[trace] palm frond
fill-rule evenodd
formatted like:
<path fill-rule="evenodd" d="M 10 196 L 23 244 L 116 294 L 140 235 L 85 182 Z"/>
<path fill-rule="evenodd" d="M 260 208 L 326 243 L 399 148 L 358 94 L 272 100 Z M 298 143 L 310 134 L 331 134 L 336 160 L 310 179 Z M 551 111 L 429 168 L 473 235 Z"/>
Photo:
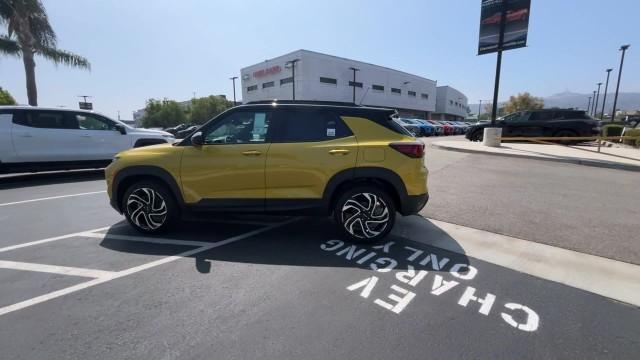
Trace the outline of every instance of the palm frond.
<path fill-rule="evenodd" d="M 36 49 L 36 53 L 52 61 L 56 64 L 63 64 L 68 66 L 86 69 L 91 70 L 91 65 L 87 59 L 79 55 L 67 51 L 54 48 L 50 47 L 40 47 Z"/>
<path fill-rule="evenodd" d="M 0 35 L 0 53 L 2 54 L 15 56 L 19 56 L 21 52 L 21 50 L 17 42 L 4 35 Z"/>

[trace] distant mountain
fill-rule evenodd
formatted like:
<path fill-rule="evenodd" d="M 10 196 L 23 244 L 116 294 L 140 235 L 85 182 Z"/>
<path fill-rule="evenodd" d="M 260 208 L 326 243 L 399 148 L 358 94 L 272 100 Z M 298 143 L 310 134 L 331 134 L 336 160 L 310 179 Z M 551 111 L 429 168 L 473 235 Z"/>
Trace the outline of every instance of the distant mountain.
<path fill-rule="evenodd" d="M 551 108 L 555 107 L 564 108 L 571 108 L 586 109 L 589 100 L 587 99 L 594 94 L 584 94 L 568 92 L 562 92 L 564 93 L 555 94 L 547 97 L 543 97 L 545 108 Z M 628 111 L 633 110 L 640 110 L 640 93 L 619 93 L 618 97 L 617 108 L 619 109 Z M 610 113 L 613 105 L 614 92 L 607 94 L 607 102 L 605 106 L 605 114 Z M 473 113 L 477 112 L 478 104 L 470 104 L 469 106 L 472 112 Z M 601 93 L 599 98 L 598 111 L 600 111 L 602 106 L 603 94 Z M 483 101 L 482 112 L 485 112 Z"/>

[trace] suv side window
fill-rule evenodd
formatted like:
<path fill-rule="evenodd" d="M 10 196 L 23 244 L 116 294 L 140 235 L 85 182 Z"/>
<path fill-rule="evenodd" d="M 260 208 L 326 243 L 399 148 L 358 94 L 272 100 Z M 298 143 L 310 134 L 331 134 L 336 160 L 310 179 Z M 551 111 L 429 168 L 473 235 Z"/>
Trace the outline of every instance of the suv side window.
<path fill-rule="evenodd" d="M 274 142 L 311 142 L 324 141 L 351 136 L 352 133 L 339 117 L 328 111 L 288 109 L 283 109 L 278 112 L 279 123 L 276 131 L 274 135 Z"/>
<path fill-rule="evenodd" d="M 64 111 L 41 111 L 43 110 L 34 111 L 28 110 L 30 111 L 22 111 L 13 117 L 13 123 L 29 127 L 38 128 L 61 129 L 77 129 L 77 124 L 68 117 Z"/>
<path fill-rule="evenodd" d="M 555 115 L 554 117 L 554 112 L 550 111 L 535 111 L 537 112 L 532 112 L 529 118 L 529 121 L 548 121 L 552 120 L 557 117 Z"/>
<path fill-rule="evenodd" d="M 103 130 L 107 131 L 116 130 L 115 125 L 113 122 L 101 117 L 95 115 L 84 113 L 76 113 L 71 116 L 78 122 L 78 128 L 82 130 Z"/>
<path fill-rule="evenodd" d="M 204 144 L 233 144 L 262 143 L 266 142 L 267 133 L 271 119 L 271 112 L 267 111 L 255 110 L 257 111 L 240 111 L 232 113 L 203 131 Z"/>

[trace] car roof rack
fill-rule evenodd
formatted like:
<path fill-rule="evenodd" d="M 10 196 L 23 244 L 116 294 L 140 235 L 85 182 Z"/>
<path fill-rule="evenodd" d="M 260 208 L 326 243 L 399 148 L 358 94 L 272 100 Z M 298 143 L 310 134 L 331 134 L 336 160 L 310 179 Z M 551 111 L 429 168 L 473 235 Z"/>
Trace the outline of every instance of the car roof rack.
<path fill-rule="evenodd" d="M 279 100 L 275 99 L 273 100 L 269 100 L 251 101 L 244 104 L 270 104 L 274 103 L 279 104 L 300 104 L 319 105 L 342 106 L 360 106 L 352 102 L 323 101 L 309 100 Z"/>

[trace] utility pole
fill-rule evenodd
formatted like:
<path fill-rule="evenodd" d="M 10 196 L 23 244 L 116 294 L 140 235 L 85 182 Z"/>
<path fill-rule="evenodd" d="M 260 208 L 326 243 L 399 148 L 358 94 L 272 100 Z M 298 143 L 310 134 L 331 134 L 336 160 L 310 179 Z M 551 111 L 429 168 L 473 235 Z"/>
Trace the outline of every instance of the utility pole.
<path fill-rule="evenodd" d="M 588 97 L 588 102 L 587 111 L 586 109 L 587 114 L 589 114 L 591 109 L 591 101 L 592 97 Z"/>
<path fill-rule="evenodd" d="M 607 75 L 605 86 L 601 113 L 600 120 L 603 121 L 605 105 L 606 101 L 608 86 L 609 79 L 610 73 L 613 69 L 609 68 L 610 69 L 606 69 Z"/>
<path fill-rule="evenodd" d="M 616 112 L 616 108 L 618 96 L 619 89 L 622 73 L 622 71 L 624 60 L 626 50 L 631 46 L 629 45 L 623 45 L 620 49 L 622 52 L 617 83 L 614 99 L 612 115 L 611 120 L 612 122 L 615 121 Z"/>
<path fill-rule="evenodd" d="M 292 100 L 295 100 L 295 64 L 301 60 L 299 59 L 294 59 L 289 61 L 288 60 L 285 64 L 285 67 L 290 67 L 292 71 Z"/>
<path fill-rule="evenodd" d="M 353 71 L 353 79 L 352 83 L 353 91 L 353 102 L 355 105 L 356 91 L 356 72 L 360 69 L 353 67 L 348 68 Z"/>
<path fill-rule="evenodd" d="M 498 109 L 498 99 L 501 67 L 505 28 L 506 24 L 507 1 L 503 0 L 502 3 L 502 7 L 500 26 L 499 38 L 497 56 L 496 69 L 493 100 L 491 119 L 491 127 L 495 126 L 496 122 L 497 115 Z"/>
<path fill-rule="evenodd" d="M 595 106 L 593 106 L 595 104 L 596 92 L 597 91 L 593 91 L 593 96 L 592 107 L 590 111 L 591 116 L 592 115 L 595 114 Z"/>
<path fill-rule="evenodd" d="M 230 80 L 232 80 L 233 86 L 233 105 L 235 108 L 236 104 L 236 93 L 235 80 L 239 77 L 235 76 L 233 77 L 231 77 Z"/>
<path fill-rule="evenodd" d="M 594 108 L 594 117 L 598 116 L 597 115 L 597 111 L 599 99 L 600 89 L 602 84 L 601 82 L 596 84 L 598 85 L 598 86 L 596 98 Z"/>

